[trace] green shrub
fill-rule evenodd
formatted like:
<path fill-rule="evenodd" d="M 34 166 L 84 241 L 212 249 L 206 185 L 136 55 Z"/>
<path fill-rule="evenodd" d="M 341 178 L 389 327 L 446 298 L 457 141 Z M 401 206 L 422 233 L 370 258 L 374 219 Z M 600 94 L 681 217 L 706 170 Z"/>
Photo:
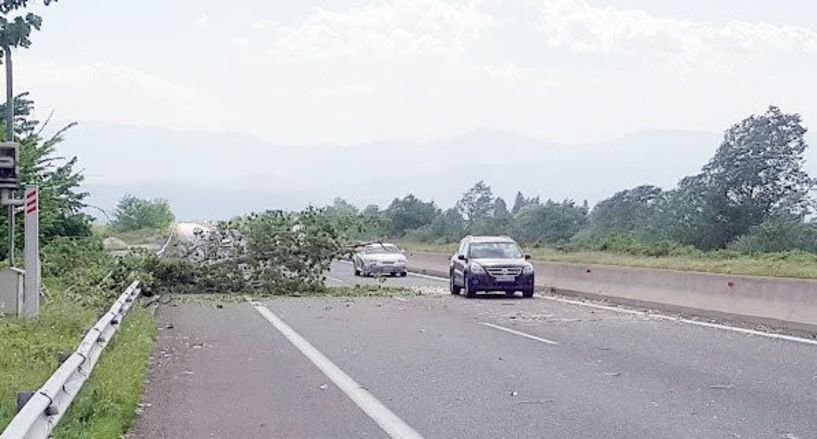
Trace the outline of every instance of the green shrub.
<path fill-rule="evenodd" d="M 783 252 L 795 250 L 817 253 L 817 226 L 813 223 L 804 222 L 798 218 L 784 217 L 778 217 L 751 228 L 747 234 L 738 238 L 733 247 L 737 251 L 748 254 L 753 254 Z"/>

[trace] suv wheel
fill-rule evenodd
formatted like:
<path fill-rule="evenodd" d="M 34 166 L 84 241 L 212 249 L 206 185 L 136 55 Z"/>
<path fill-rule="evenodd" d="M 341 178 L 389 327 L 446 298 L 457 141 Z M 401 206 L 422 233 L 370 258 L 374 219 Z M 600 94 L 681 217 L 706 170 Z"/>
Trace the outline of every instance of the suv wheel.
<path fill-rule="evenodd" d="M 461 291 L 461 287 L 460 287 L 455 284 L 454 275 L 453 271 L 452 271 L 449 276 L 450 280 L 450 290 L 451 294 L 455 295 L 459 295 Z"/>
<path fill-rule="evenodd" d="M 472 289 L 469 285 L 468 276 L 466 272 L 463 276 L 464 289 L 465 295 L 468 298 L 474 298 L 476 295 L 476 291 Z"/>
<path fill-rule="evenodd" d="M 532 288 L 524 290 L 523 291 L 522 293 L 524 298 L 532 298 L 534 294 L 534 289 Z"/>

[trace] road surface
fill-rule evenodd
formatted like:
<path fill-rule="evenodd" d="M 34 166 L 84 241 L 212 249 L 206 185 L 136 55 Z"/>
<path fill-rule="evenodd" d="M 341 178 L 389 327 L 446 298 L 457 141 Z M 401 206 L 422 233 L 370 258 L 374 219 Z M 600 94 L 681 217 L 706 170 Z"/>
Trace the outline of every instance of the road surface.
<path fill-rule="evenodd" d="M 431 292 L 439 294 L 448 293 L 448 281 L 439 277 L 410 273 L 405 277 L 394 277 L 390 276 L 378 277 L 369 277 L 355 276 L 351 262 L 345 261 L 337 261 L 332 264 L 330 272 L 326 276 L 326 284 L 331 287 L 348 287 L 358 285 L 379 285 L 384 287 L 416 289 L 426 292 Z"/>
<path fill-rule="evenodd" d="M 539 298 L 528 300 L 497 295 L 473 300 L 432 292 L 424 296 L 357 298 L 286 298 L 224 304 L 188 303 L 159 309 L 162 330 L 152 364 L 142 412 L 132 436 L 138 438 L 342 438 L 375 437 L 478 438 L 530 437 L 687 438 L 813 438 L 817 429 L 817 345 L 751 335 Z M 441 291 L 444 281 L 412 276 L 402 279 L 388 279 L 385 283 Z M 338 262 L 329 274 L 336 284 L 378 281 L 352 277 L 350 266 Z"/>

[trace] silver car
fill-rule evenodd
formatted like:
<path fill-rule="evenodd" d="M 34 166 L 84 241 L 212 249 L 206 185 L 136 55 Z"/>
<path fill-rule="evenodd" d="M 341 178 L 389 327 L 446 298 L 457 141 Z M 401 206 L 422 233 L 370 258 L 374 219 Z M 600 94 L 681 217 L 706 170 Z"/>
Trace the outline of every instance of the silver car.
<path fill-rule="evenodd" d="M 373 243 L 364 245 L 353 254 L 352 259 L 355 276 L 388 275 L 405 277 L 407 274 L 407 260 L 405 256 L 402 252 L 396 245 L 387 243 Z"/>

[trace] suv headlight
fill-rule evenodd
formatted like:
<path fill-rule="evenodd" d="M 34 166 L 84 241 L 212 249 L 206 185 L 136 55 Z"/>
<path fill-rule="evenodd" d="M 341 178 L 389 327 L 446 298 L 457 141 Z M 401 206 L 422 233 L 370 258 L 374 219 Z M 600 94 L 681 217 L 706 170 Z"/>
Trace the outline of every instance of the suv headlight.
<path fill-rule="evenodd" d="M 476 263 L 471 263 L 470 267 L 470 271 L 475 274 L 483 274 L 486 272 L 485 271 L 482 266 Z"/>
<path fill-rule="evenodd" d="M 532 274 L 534 271 L 534 269 L 532 265 L 530 264 L 526 264 L 523 268 L 523 273 L 526 274 Z"/>

